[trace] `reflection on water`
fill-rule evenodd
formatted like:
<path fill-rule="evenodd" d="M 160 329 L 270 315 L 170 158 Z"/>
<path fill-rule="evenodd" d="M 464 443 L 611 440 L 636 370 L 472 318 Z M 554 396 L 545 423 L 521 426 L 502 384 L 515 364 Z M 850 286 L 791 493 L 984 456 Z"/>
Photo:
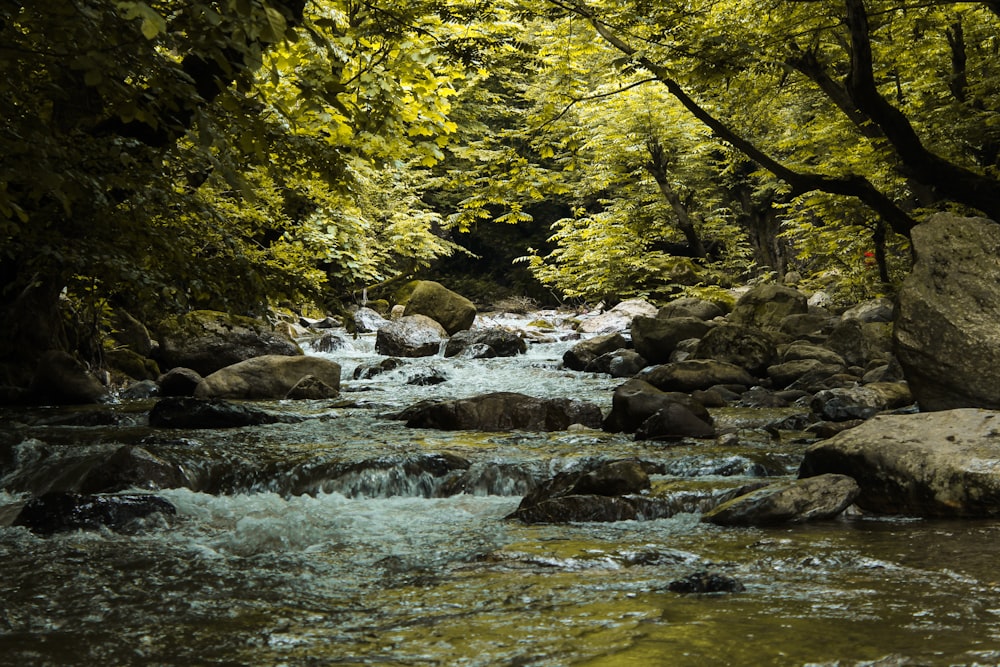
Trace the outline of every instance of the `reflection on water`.
<path fill-rule="evenodd" d="M 3 455 L 0 525 L 8 525 L 18 503 L 47 476 L 125 444 L 137 444 L 192 471 L 204 488 L 162 491 L 178 509 L 177 517 L 150 517 L 142 529 L 126 535 L 97 530 L 39 538 L 20 528 L 0 528 L 0 665 L 594 665 L 1000 665 L 1000 579 L 996 565 L 1000 523 L 854 517 L 794 528 L 726 529 L 700 523 L 697 513 L 646 522 L 527 526 L 504 521 L 528 483 L 592 459 L 638 456 L 660 467 L 654 485 L 692 494 L 730 487 L 748 475 L 792 472 L 803 443 L 774 441 L 745 414 L 718 415 L 741 433 L 736 444 L 689 443 L 669 447 L 596 432 L 480 434 L 409 431 L 388 415 L 420 398 L 504 390 L 596 400 L 606 412 L 616 380 L 565 372 L 556 366 L 565 344 L 536 346 L 522 359 L 481 361 L 419 360 L 387 377 L 351 381 L 353 366 L 373 356 L 364 340 L 357 350 L 329 355 L 343 362 L 347 402 L 273 403 L 268 409 L 305 412 L 307 422 L 214 432 L 157 433 L 133 419 L 98 427 L 40 425 L 53 415 L 36 410 L 10 414 Z M 666 590 L 671 581 L 706 568 L 742 580 L 747 591 L 731 595 L 679 595 Z M 437 364 L 450 379 L 431 388 L 405 385 L 406 372 Z M 460 482 L 468 492 L 444 497 L 443 488 Z"/>

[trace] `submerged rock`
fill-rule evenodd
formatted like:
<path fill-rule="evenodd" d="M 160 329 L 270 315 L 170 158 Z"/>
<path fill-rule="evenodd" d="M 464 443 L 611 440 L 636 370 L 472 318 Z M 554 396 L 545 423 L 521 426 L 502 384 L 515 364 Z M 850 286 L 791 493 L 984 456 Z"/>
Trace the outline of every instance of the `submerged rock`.
<path fill-rule="evenodd" d="M 150 426 L 161 428 L 192 429 L 205 429 L 253 426 L 291 421 L 297 418 L 274 415 L 265 411 L 247 406 L 238 405 L 217 399 L 205 399 L 190 397 L 168 397 L 159 400 L 150 412 L 149 420 Z"/>
<path fill-rule="evenodd" d="M 723 593 L 741 592 L 745 590 L 744 585 L 736 579 L 722 574 L 705 571 L 700 571 L 691 574 L 681 579 L 670 582 L 667 589 L 673 592 L 688 594 Z"/>
<path fill-rule="evenodd" d="M 798 523 L 835 517 L 844 511 L 854 500 L 861 491 L 853 478 L 842 475 L 827 474 L 810 478 L 772 484 L 725 502 L 703 515 L 702 521 L 725 526 L 757 526 L 787 523 Z"/>
<path fill-rule="evenodd" d="M 444 430 L 504 431 L 515 430 L 540 431 L 555 431 L 566 430 L 571 424 L 580 424 L 592 428 L 600 428 L 602 416 L 600 410 L 595 404 L 566 398 L 542 399 L 511 392 L 497 392 L 470 398 L 438 402 L 424 401 L 408 408 L 398 415 L 410 428 L 430 428 Z"/>
<path fill-rule="evenodd" d="M 444 357 L 462 356 L 470 358 L 513 357 L 527 352 L 527 345 L 523 339 L 515 333 L 499 327 L 460 331 L 451 337 L 445 345 Z M 478 345 L 484 345 L 493 351 L 493 355 L 480 350 L 476 354 L 466 355 L 466 351 Z"/>
<path fill-rule="evenodd" d="M 163 498 L 151 495 L 136 494 L 114 495 L 80 495 L 69 493 L 56 492 L 43 495 L 28 501 L 14 520 L 13 525 L 26 527 L 32 532 L 45 535 L 75 530 L 95 529 L 105 527 L 118 531 L 125 530 L 135 521 L 155 513 L 174 515 L 177 509 Z"/>

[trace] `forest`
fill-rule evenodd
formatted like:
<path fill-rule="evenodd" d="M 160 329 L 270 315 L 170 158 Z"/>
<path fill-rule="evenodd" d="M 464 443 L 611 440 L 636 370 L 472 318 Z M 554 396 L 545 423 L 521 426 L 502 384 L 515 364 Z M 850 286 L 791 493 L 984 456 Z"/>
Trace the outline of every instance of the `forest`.
<path fill-rule="evenodd" d="M 528 292 L 572 304 L 702 294 L 739 284 L 780 280 L 791 271 L 809 289 L 826 291 L 843 304 L 891 292 L 911 266 L 907 236 L 914 225 L 938 210 L 1000 219 L 1000 2 L 949 2 L 937 0 L 615 0 L 148 0 L 1 0 L 0 7 L 0 309 L 4 383 L 16 383 L 28 359 L 51 347 L 96 355 L 93 338 L 116 308 L 145 321 L 201 307 L 256 316 L 275 305 L 336 311 L 416 274 L 439 271 L 445 258 L 494 285 L 465 286 L 473 298 Z"/>

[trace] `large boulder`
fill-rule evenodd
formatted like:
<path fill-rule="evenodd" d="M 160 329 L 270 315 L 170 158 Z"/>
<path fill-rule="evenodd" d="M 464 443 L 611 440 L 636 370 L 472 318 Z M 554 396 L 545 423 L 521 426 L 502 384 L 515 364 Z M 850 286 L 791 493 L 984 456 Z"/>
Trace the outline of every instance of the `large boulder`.
<path fill-rule="evenodd" d="M 902 415 L 880 415 L 858 426 L 808 448 L 800 468 L 800 478 L 832 473 L 850 476 L 859 483 L 860 493 L 855 501 L 861 508 L 874 512 L 934 517 L 1000 517 L 1000 413 L 975 409 L 959 409 L 948 411 Z"/>
<path fill-rule="evenodd" d="M 844 319 L 834 326 L 826 340 L 825 345 L 840 356 L 849 365 L 864 367 L 874 362 L 887 362 L 892 356 L 892 324 L 880 322 L 863 322 L 857 319 Z"/>
<path fill-rule="evenodd" d="M 702 515 L 702 521 L 725 526 L 757 526 L 790 523 L 798 523 L 835 517 L 844 511 L 857 497 L 860 492 L 857 482 L 850 477 L 843 475 L 827 474 L 809 478 L 775 483 L 723 503 Z"/>
<path fill-rule="evenodd" d="M 497 432 L 514 430 L 537 431 L 555 431 L 566 430 L 570 425 L 579 424 L 593 428 L 600 428 L 602 416 L 599 408 L 592 403 L 564 398 L 542 399 L 511 392 L 497 392 L 464 399 L 441 401 L 423 401 L 401 412 L 399 418 L 405 420 L 408 427 L 447 430 L 471 430 Z"/>
<path fill-rule="evenodd" d="M 617 333 L 611 333 L 582 340 L 564 353 L 563 358 L 563 363 L 566 368 L 578 371 L 583 371 L 600 356 L 628 347 L 628 343 L 622 335 Z"/>
<path fill-rule="evenodd" d="M 942 212 L 912 230 L 912 242 L 917 262 L 900 290 L 894 330 L 896 354 L 921 410 L 929 411 L 965 407 L 1000 409 L 1000 386 L 995 371 L 1000 365 L 1000 256 L 1000 225 L 984 218 L 963 218 Z"/>
<path fill-rule="evenodd" d="M 305 376 L 313 376 L 335 390 L 339 390 L 341 370 L 340 364 L 324 358 L 307 356 L 295 357 L 268 355 L 240 362 L 210 374 L 197 386 L 194 395 L 199 398 L 260 399 L 283 399 Z"/>
<path fill-rule="evenodd" d="M 717 385 L 740 385 L 748 387 L 756 383 L 754 378 L 742 367 L 720 361 L 699 359 L 689 360 L 657 366 L 643 374 L 642 379 L 662 390 L 688 393 L 698 390 L 705 390 Z"/>
<path fill-rule="evenodd" d="M 526 353 L 527 345 L 523 338 L 511 331 L 500 327 L 487 328 L 461 331 L 453 335 L 447 342 L 444 353 L 445 357 L 464 356 L 474 356 L 474 358 L 495 357 L 511 357 Z M 468 355 L 467 350 L 475 345 L 486 345 L 494 352 L 491 356 L 478 351 L 475 355 Z"/>
<path fill-rule="evenodd" d="M 224 367 L 252 358 L 267 355 L 297 356 L 304 354 L 297 344 L 275 332 L 271 326 L 250 318 L 212 311 L 195 311 L 164 320 L 157 327 L 160 345 L 155 357 L 163 369 L 183 367 L 192 369 L 201 375 L 206 376 Z"/>
<path fill-rule="evenodd" d="M 712 359 L 738 366 L 757 376 L 762 376 L 773 362 L 776 356 L 776 348 L 774 340 L 765 332 L 752 326 L 725 324 L 715 327 L 701 338 L 692 356 L 696 359 Z"/>
<path fill-rule="evenodd" d="M 404 316 L 419 315 L 424 315 L 434 320 L 443 326 L 449 336 L 462 330 L 469 329 L 474 322 L 477 312 L 475 305 L 468 299 L 446 288 L 439 283 L 432 281 L 419 281 L 413 290 L 406 305 Z"/>
<path fill-rule="evenodd" d="M 743 295 L 737 302 L 729 317 L 730 321 L 739 324 L 745 324 L 767 330 L 780 330 L 783 319 L 789 316 L 808 313 L 808 297 L 794 288 L 773 284 L 756 286 Z"/>
<path fill-rule="evenodd" d="M 633 378 L 616 388 L 612 400 L 612 408 L 603 425 L 604 431 L 634 433 L 648 420 L 673 405 L 681 406 L 685 412 L 697 419 L 702 425 L 711 428 L 712 419 L 704 406 L 685 393 L 675 392 L 664 392 L 644 380 Z M 703 437 L 688 433 L 684 433 L 693 437 Z M 670 416 L 664 413 L 661 418 Z M 674 415 L 680 414 L 675 411 Z"/>
<path fill-rule="evenodd" d="M 99 402 L 107 398 L 107 389 L 84 365 L 69 353 L 54 350 L 44 353 L 36 369 L 29 388 L 29 394 L 34 402 L 45 404 L 87 404 Z"/>
<path fill-rule="evenodd" d="M 396 357 L 424 357 L 437 355 L 447 337 L 447 332 L 435 319 L 422 315 L 407 315 L 395 321 L 389 322 L 377 331 L 375 350 L 382 355 Z"/>
<path fill-rule="evenodd" d="M 703 320 L 696 317 L 679 317 L 666 319 L 658 317 L 635 317 L 632 322 L 631 332 L 635 350 L 651 364 L 666 363 L 682 340 L 702 338 L 710 329 L 710 325 Z"/>

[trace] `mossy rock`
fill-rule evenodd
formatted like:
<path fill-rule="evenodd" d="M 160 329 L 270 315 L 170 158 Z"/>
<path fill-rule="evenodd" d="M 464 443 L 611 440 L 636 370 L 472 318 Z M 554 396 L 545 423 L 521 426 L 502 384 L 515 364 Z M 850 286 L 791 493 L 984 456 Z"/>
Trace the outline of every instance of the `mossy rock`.
<path fill-rule="evenodd" d="M 118 371 L 131 378 L 137 380 L 150 379 L 154 380 L 161 375 L 158 364 L 152 359 L 143 356 L 129 349 L 113 349 L 105 352 L 105 362 L 110 369 Z"/>

